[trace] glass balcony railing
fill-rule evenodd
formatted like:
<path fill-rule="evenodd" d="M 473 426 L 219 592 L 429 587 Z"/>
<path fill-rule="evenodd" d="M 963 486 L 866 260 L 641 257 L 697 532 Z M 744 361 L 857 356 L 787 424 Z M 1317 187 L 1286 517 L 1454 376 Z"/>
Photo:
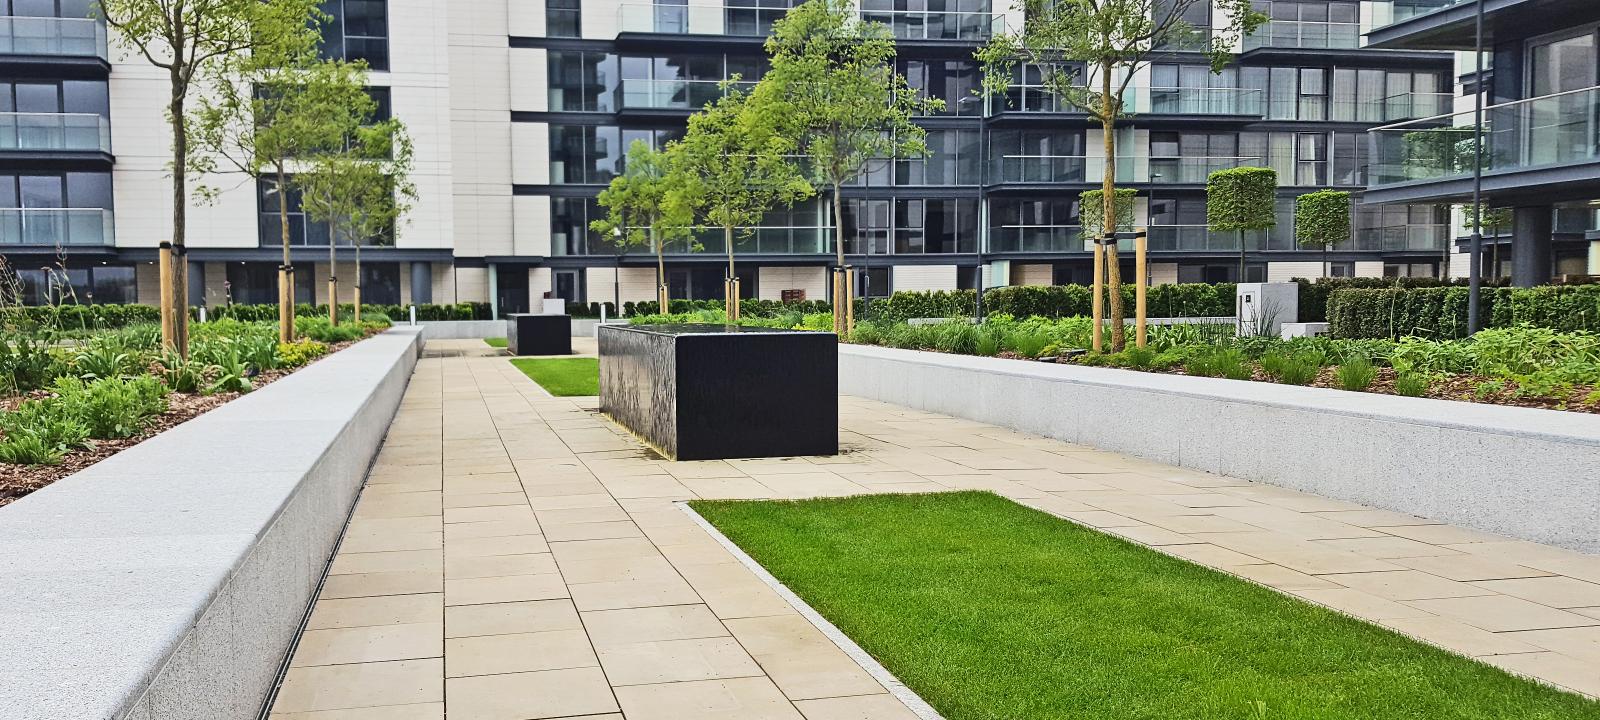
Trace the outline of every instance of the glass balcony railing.
<path fill-rule="evenodd" d="M 1165 157 L 1131 156 L 1118 158 L 1116 182 L 1121 183 L 1186 184 L 1204 184 L 1212 172 L 1228 168 L 1264 166 L 1264 159 L 1255 157 Z M 1103 158 L 1078 156 L 1033 155 L 1004 155 L 991 165 L 993 183 L 1047 183 L 1086 184 L 1103 182 L 1105 172 Z"/>
<path fill-rule="evenodd" d="M 895 38 L 914 40 L 962 40 L 983 41 L 1002 31 L 1003 15 L 981 12 L 963 12 L 916 10 L 861 10 L 860 14 L 863 20 L 883 23 L 889 26 Z"/>
<path fill-rule="evenodd" d="M 1235 115 L 1261 117 L 1265 114 L 1266 107 L 1262 91 L 1254 88 L 1187 88 L 1151 87 L 1147 104 L 1135 102 L 1137 112 L 1185 115 Z"/>
<path fill-rule="evenodd" d="M 1148 251 L 1239 251 L 1240 235 L 1237 231 L 1213 231 L 1207 225 L 1193 224 L 1153 224 L 1148 227 Z M 1266 231 L 1249 231 L 1244 234 L 1245 249 L 1253 251 L 1267 249 L 1268 237 Z"/>
<path fill-rule="evenodd" d="M 1183 157 L 1152 157 L 1148 159 L 1148 174 L 1147 182 L 1158 184 L 1203 184 L 1207 182 L 1211 173 L 1221 170 L 1243 167 L 1262 167 L 1266 165 L 1264 157 L 1219 157 L 1185 156 Z"/>
<path fill-rule="evenodd" d="M 1401 22 L 1447 8 L 1472 2 L 1472 0 L 1381 0 L 1373 3 L 1373 27 L 1377 28 Z"/>
<path fill-rule="evenodd" d="M 0 208 L 0 246 L 31 246 L 54 247 L 87 246 L 110 246 L 114 244 L 113 220 L 112 211 L 103 209 L 46 208 L 34 209 Z"/>
<path fill-rule="evenodd" d="M 1365 109 L 1361 114 L 1361 118 L 1377 117 L 1382 122 L 1396 122 L 1406 120 L 1438 116 L 1451 112 L 1454 95 L 1447 93 L 1408 92 L 1391 96 L 1373 103 L 1371 109 Z"/>
<path fill-rule="evenodd" d="M 1491 106 L 1484 109 L 1483 144 L 1483 172 L 1502 173 L 1541 167 L 1600 162 L 1600 86 L 1585 89 Z M 1369 131 L 1374 142 L 1374 155 L 1370 175 L 1370 188 L 1400 183 L 1457 179 L 1472 175 L 1474 159 L 1474 112 L 1466 111 L 1379 127 Z"/>
<path fill-rule="evenodd" d="M 86 18 L 75 18 L 0 16 L 0 54 L 15 55 L 78 56 L 108 58 L 106 28 L 101 22 Z"/>
<path fill-rule="evenodd" d="M 1406 225 L 1357 229 L 1351 240 L 1333 245 L 1334 251 L 1388 251 L 1392 252 L 1409 251 L 1442 251 L 1449 241 L 1450 227 L 1444 224 L 1410 224 Z"/>
<path fill-rule="evenodd" d="M 1266 47 L 1323 49 L 1343 49 L 1360 47 L 1360 23 L 1289 21 L 1278 20 L 1267 22 L 1243 40 L 1243 50 L 1251 50 Z"/>
<path fill-rule="evenodd" d="M 1077 225 L 1008 225 L 991 227 L 987 253 L 1073 253 L 1086 251 L 1086 241 L 1081 227 Z"/>
<path fill-rule="evenodd" d="M 624 109 L 683 109 L 696 110 L 722 97 L 726 91 L 721 80 L 666 80 L 622 79 L 617 91 L 618 107 Z M 754 86 L 755 82 L 741 81 L 729 85 L 734 88 L 747 89 Z"/>
<path fill-rule="evenodd" d="M 718 35 L 762 37 L 770 33 L 773 24 L 787 13 L 788 8 L 778 8 L 728 5 L 720 6 L 662 5 L 629 2 L 618 7 L 618 32 L 655 33 L 681 35 Z M 863 20 L 883 23 L 889 27 L 896 38 L 912 40 L 958 40 L 985 41 L 1003 28 L 1003 15 L 984 12 L 963 12 L 916 10 L 863 10 L 859 12 Z"/>
<path fill-rule="evenodd" d="M 0 151 L 46 151 L 53 150 L 110 152 L 110 129 L 108 120 L 101 115 L 90 113 L 14 113 L 0 113 Z"/>

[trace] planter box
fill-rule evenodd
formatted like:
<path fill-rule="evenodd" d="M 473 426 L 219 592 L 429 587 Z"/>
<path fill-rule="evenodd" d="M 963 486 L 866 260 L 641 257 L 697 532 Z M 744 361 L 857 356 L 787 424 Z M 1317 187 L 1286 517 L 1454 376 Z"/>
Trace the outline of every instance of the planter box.
<path fill-rule="evenodd" d="M 1586 414 L 1133 371 L 846 345 L 839 349 L 842 393 L 982 422 L 1178 466 L 1267 483 L 1518 538 L 1588 552 L 1600 552 L 1600 416 Z"/>
<path fill-rule="evenodd" d="M 0 668 L 0 716 L 10 720 L 193 718 L 247 720 L 258 718 L 292 644 L 418 359 L 421 329 L 399 326 L 129 448 L 0 510 Z"/>
<path fill-rule="evenodd" d="M 572 355 L 572 318 L 567 315 L 526 314 L 507 315 L 506 326 L 507 347 L 510 353 L 516 356 Z"/>
<path fill-rule="evenodd" d="M 837 454 L 838 445 L 838 358 L 836 337 L 832 333 L 702 325 L 623 326 L 606 324 L 598 329 L 600 364 L 600 409 L 672 459 L 685 460 Z"/>

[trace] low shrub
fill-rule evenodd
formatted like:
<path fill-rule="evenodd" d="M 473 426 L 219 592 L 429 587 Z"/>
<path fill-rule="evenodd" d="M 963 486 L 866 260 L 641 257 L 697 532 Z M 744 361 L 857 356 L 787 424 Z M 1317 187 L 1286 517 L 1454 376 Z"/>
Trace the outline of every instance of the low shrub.
<path fill-rule="evenodd" d="M 1430 384 L 1427 376 L 1417 373 L 1400 373 L 1397 377 L 1395 383 L 1395 392 L 1399 395 L 1409 397 L 1422 397 L 1427 393 Z"/>
<path fill-rule="evenodd" d="M 1434 339 L 1457 339 L 1466 337 L 1468 289 L 1461 286 L 1423 288 L 1341 289 L 1332 293 L 1326 306 L 1331 336 L 1337 338 L 1396 338 L 1412 336 Z M 1564 332 L 1600 331 L 1600 285 L 1581 286 L 1550 286 L 1530 288 L 1485 288 L 1481 295 L 1486 328 L 1503 328 L 1526 325 Z"/>
<path fill-rule="evenodd" d="M 1377 371 L 1370 359 L 1363 355 L 1353 354 L 1346 357 L 1337 368 L 1335 374 L 1337 381 L 1341 388 L 1350 391 L 1365 391 L 1376 378 Z"/>
<path fill-rule="evenodd" d="M 1185 367 L 1187 372 L 1192 375 L 1240 380 L 1247 380 L 1253 378 L 1253 371 L 1244 353 L 1236 348 L 1209 348 L 1188 357 Z"/>
<path fill-rule="evenodd" d="M 1294 385 L 1307 385 L 1316 379 L 1321 366 L 1322 359 L 1319 354 L 1313 353 L 1292 354 L 1279 351 L 1274 351 L 1263 355 L 1260 360 L 1260 365 L 1263 371 L 1276 382 Z"/>
<path fill-rule="evenodd" d="M 64 413 L 81 421 L 87 429 L 89 437 L 96 439 L 114 439 L 132 437 L 144 429 L 151 418 L 166 411 L 168 388 L 155 377 L 144 375 L 132 379 L 102 378 L 87 383 L 78 378 L 68 377 L 58 378 L 52 390 L 55 394 L 54 402 L 59 403 Z"/>
<path fill-rule="evenodd" d="M 327 353 L 328 349 L 326 344 L 310 339 L 301 339 L 291 343 L 279 343 L 276 350 L 279 366 L 285 368 L 298 368 Z"/>

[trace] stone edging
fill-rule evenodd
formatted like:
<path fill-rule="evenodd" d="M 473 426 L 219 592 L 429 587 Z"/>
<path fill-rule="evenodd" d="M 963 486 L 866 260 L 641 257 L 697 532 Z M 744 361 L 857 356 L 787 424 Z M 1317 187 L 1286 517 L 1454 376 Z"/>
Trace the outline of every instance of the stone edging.
<path fill-rule="evenodd" d="M 840 392 L 982 422 L 1169 464 L 1284 486 L 1335 498 L 1585 552 L 1600 552 L 1600 416 L 1585 414 L 1121 370 L 848 345 L 840 345 Z"/>
<path fill-rule="evenodd" d="M 399 327 L 354 345 L 0 509 L 0 679 L 0 713 L 13 720 L 202 718 L 243 720 L 257 717 L 326 566 L 329 556 L 411 375 L 421 348 L 419 329 Z"/>
<path fill-rule="evenodd" d="M 704 531 L 821 632 L 853 661 L 883 686 L 922 720 L 945 720 L 941 714 L 897 678 L 874 658 L 701 516 L 686 503 L 678 501 L 677 506 L 684 512 Z"/>

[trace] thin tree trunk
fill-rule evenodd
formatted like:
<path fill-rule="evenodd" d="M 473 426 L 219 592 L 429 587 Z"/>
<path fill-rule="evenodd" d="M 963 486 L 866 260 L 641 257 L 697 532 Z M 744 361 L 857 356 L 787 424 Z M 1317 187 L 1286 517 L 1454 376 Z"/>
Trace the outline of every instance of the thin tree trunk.
<path fill-rule="evenodd" d="M 170 71 L 171 93 L 169 108 L 174 134 L 172 184 L 172 217 L 173 221 L 172 244 L 173 249 L 170 255 L 169 287 L 162 289 L 168 295 L 171 308 L 170 336 L 164 339 L 167 346 L 175 350 L 184 358 L 188 358 L 188 295 L 187 291 L 186 228 L 187 195 L 186 186 L 187 158 L 189 139 L 184 119 L 185 105 L 182 63 L 175 62 Z M 182 36 L 174 46 L 183 47 Z"/>
<path fill-rule="evenodd" d="M 1120 352 L 1125 348 L 1124 309 L 1120 289 L 1121 285 L 1120 268 L 1115 234 L 1117 225 L 1115 176 L 1117 167 L 1114 127 L 1117 106 L 1112 96 L 1111 66 L 1103 63 L 1101 67 L 1102 95 L 1102 126 L 1104 139 L 1105 167 L 1102 188 L 1104 207 L 1104 234 L 1110 241 L 1105 246 L 1106 275 L 1112 338 L 1112 352 Z"/>
<path fill-rule="evenodd" d="M 338 230 L 338 225 L 336 221 L 330 221 L 329 271 L 327 284 L 328 290 L 329 318 L 331 324 L 336 326 L 338 322 L 338 312 L 336 266 L 336 250 Z"/>
<path fill-rule="evenodd" d="M 290 247 L 290 234 L 287 216 L 287 189 L 286 174 L 280 165 L 276 175 L 280 229 L 280 237 L 282 245 L 282 264 L 285 270 L 280 273 L 280 342 L 289 343 L 294 341 L 295 299 Z"/>
<path fill-rule="evenodd" d="M 657 312 L 664 313 L 668 312 L 669 299 L 666 288 L 666 279 L 664 267 L 664 240 L 659 234 L 655 234 L 655 246 L 658 272 L 657 281 L 657 299 L 659 307 Z"/>
<path fill-rule="evenodd" d="M 1238 234 L 1239 257 L 1238 276 L 1237 282 L 1242 283 L 1246 281 L 1246 262 L 1245 231 L 1239 229 Z"/>
<path fill-rule="evenodd" d="M 842 213 L 842 199 L 839 183 L 832 184 L 832 204 L 835 234 L 837 270 L 831 281 L 834 291 L 834 327 L 836 334 L 842 337 L 848 333 L 848 317 L 850 308 L 853 302 L 853 288 L 850 284 L 848 274 L 845 269 L 845 257 L 844 246 L 845 242 Z"/>
<path fill-rule="evenodd" d="M 362 289 L 361 256 L 360 250 L 361 238 L 355 238 L 354 251 L 355 262 L 354 266 L 353 291 L 353 321 L 359 325 L 361 321 L 361 293 Z"/>
<path fill-rule="evenodd" d="M 738 300 L 735 282 L 736 274 L 733 243 L 734 243 L 733 228 L 732 224 L 724 224 L 724 236 L 728 261 L 727 278 L 725 282 L 725 313 L 728 323 L 732 324 L 738 322 Z"/>

